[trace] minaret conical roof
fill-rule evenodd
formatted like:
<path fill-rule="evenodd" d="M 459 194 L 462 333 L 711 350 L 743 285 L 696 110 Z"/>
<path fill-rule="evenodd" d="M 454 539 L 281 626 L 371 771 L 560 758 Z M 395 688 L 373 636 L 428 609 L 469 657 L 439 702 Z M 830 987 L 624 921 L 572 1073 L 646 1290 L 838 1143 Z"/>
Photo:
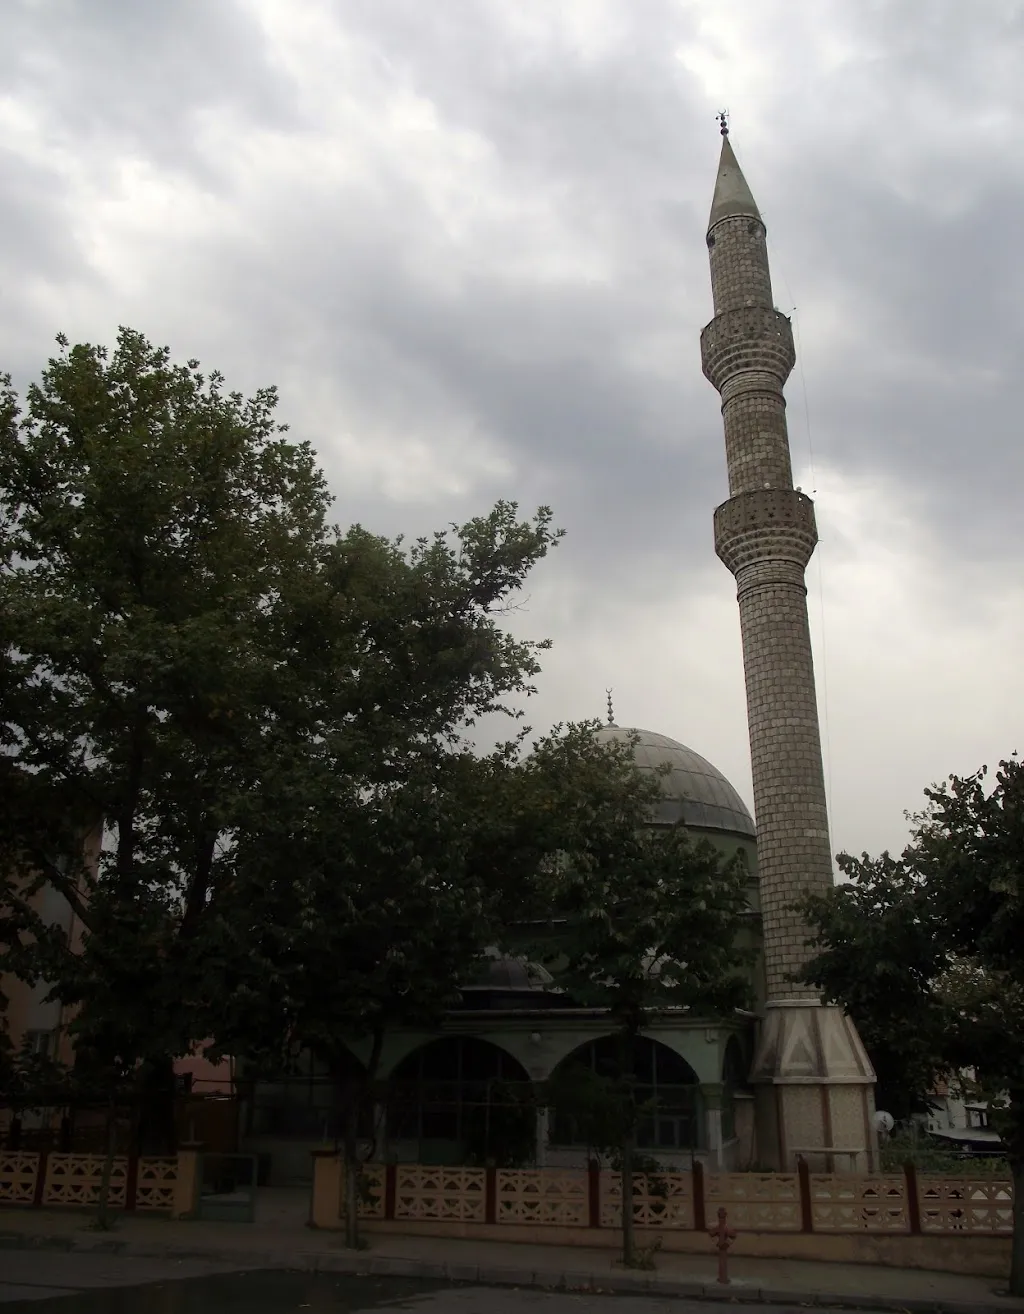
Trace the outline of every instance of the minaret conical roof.
<path fill-rule="evenodd" d="M 750 190 L 737 161 L 728 136 L 723 134 L 722 147 L 709 223 L 709 230 L 722 219 L 733 216 L 749 216 L 760 220 L 760 215 Z"/>

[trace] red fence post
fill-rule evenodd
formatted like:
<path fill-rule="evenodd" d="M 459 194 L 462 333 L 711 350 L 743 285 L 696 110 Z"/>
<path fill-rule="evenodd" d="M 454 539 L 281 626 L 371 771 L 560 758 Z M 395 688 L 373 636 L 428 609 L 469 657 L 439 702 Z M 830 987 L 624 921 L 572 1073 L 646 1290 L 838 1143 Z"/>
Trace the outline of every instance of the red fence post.
<path fill-rule="evenodd" d="M 694 1229 L 700 1231 L 706 1231 L 705 1185 L 704 1166 L 700 1160 L 694 1160 L 692 1166 L 692 1178 Z"/>
<path fill-rule="evenodd" d="M 492 1166 L 485 1169 L 485 1224 L 496 1224 L 497 1214 L 496 1185 L 496 1168 Z"/>
<path fill-rule="evenodd" d="M 390 1162 L 385 1165 L 384 1207 L 384 1216 L 387 1221 L 394 1221 L 395 1213 L 397 1178 L 397 1164 Z"/>
<path fill-rule="evenodd" d="M 596 1160 L 591 1160 L 588 1165 L 588 1226 L 592 1228 L 601 1228 L 600 1178 L 600 1165 Z"/>
<path fill-rule="evenodd" d="M 33 1200 L 33 1207 L 42 1207 L 43 1203 L 49 1152 L 44 1150 L 39 1153 L 38 1160 L 38 1167 Z"/>
<path fill-rule="evenodd" d="M 737 1234 L 735 1230 L 728 1227 L 727 1212 L 723 1206 L 717 1210 L 718 1219 L 716 1227 L 709 1230 L 709 1236 L 715 1243 L 718 1254 L 718 1275 L 717 1280 L 719 1284 L 728 1285 L 730 1282 L 727 1265 L 727 1252 Z"/>
<path fill-rule="evenodd" d="M 133 1154 L 128 1157 L 127 1166 L 125 1205 L 125 1211 L 134 1211 L 136 1208 L 139 1164 L 139 1155 Z"/>
<path fill-rule="evenodd" d="M 813 1233 L 813 1211 L 811 1195 L 809 1166 L 806 1160 L 801 1157 L 797 1161 L 801 1214 L 801 1231 L 805 1233 Z"/>
<path fill-rule="evenodd" d="M 921 1235 L 920 1203 L 916 1167 L 912 1162 L 906 1162 L 903 1168 L 906 1186 L 907 1214 L 908 1214 L 909 1230 L 912 1235 Z"/>

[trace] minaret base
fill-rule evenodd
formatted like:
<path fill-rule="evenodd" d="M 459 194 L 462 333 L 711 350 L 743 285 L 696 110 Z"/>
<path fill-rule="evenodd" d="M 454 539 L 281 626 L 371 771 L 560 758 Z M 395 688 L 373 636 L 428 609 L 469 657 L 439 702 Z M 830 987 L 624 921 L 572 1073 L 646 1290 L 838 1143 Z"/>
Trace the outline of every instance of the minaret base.
<path fill-rule="evenodd" d="M 767 1004 L 749 1080 L 754 1085 L 758 1161 L 781 1171 L 795 1172 L 799 1158 L 806 1161 L 813 1172 L 870 1172 L 879 1168 L 877 1133 L 874 1122 L 874 1070 L 851 1020 L 841 1008 L 821 1004 L 813 1000 L 794 1000 Z"/>

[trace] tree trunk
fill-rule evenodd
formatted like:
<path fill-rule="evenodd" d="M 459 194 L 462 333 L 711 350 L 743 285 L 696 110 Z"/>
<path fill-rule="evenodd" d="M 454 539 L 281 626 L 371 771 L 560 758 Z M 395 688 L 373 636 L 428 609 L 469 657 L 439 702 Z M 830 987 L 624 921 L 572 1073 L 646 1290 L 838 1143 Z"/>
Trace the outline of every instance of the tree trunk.
<path fill-rule="evenodd" d="M 1011 1164 L 1013 1184 L 1013 1233 L 1011 1245 L 1011 1265 L 1009 1285 L 1010 1294 L 1016 1296 L 1024 1296 L 1024 1161 L 1016 1161 Z"/>
<path fill-rule="evenodd" d="M 105 1128 L 105 1155 L 98 1196 L 96 1226 L 103 1231 L 110 1230 L 113 1226 L 113 1220 L 109 1211 L 109 1195 L 115 1149 L 116 1129 L 116 1104 L 112 1095 L 108 1104 Z"/>
<path fill-rule="evenodd" d="M 621 1150 L 621 1179 L 623 1258 L 624 1267 L 637 1267 L 635 1239 L 635 1227 L 633 1197 L 633 1179 L 635 1156 L 635 1130 L 632 1126 L 623 1139 Z"/>
<path fill-rule="evenodd" d="M 357 1139 L 359 1104 L 358 1093 L 352 1092 L 345 1113 L 343 1149 L 343 1190 L 345 1210 L 345 1243 L 348 1248 L 357 1249 L 360 1243 L 358 1211 L 359 1197 L 358 1187 L 360 1167 L 357 1158 Z"/>

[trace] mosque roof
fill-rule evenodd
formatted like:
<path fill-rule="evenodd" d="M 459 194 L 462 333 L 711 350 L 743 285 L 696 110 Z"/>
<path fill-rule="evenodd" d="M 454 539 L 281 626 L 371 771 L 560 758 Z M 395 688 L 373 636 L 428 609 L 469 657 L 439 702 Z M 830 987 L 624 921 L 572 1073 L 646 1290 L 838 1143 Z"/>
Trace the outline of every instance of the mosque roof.
<path fill-rule="evenodd" d="M 663 798 L 655 807 L 653 819 L 657 824 L 670 825 L 680 822 L 695 829 L 720 830 L 756 837 L 754 821 L 741 797 L 722 773 L 702 756 L 676 740 L 651 731 L 608 724 L 596 731 L 599 740 L 622 742 L 633 736 L 639 737 L 633 753 L 639 770 L 653 772 L 667 764 L 669 770 L 660 780 Z"/>

